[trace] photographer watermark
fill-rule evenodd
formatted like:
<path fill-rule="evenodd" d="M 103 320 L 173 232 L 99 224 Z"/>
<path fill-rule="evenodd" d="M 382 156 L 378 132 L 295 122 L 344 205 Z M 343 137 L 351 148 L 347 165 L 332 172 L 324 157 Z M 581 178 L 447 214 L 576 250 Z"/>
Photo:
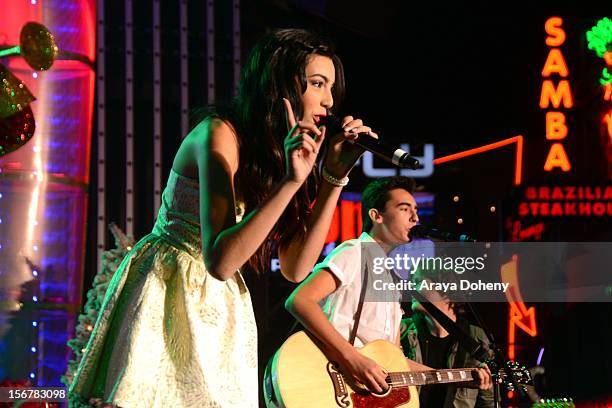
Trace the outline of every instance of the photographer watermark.
<path fill-rule="evenodd" d="M 378 256 L 373 258 L 373 273 L 380 274 L 389 269 L 395 270 L 397 274 L 403 271 L 413 274 L 419 269 L 428 270 L 451 270 L 458 274 L 462 274 L 467 271 L 477 270 L 482 271 L 485 267 L 485 263 L 486 254 L 479 257 L 455 257 L 447 256 L 443 257 L 439 256 L 433 257 L 422 254 L 417 257 L 412 256 L 406 253 L 397 253 L 393 256 L 382 257 Z"/>
<path fill-rule="evenodd" d="M 529 302 L 612 302 L 612 274 L 609 266 L 612 262 L 612 243 L 548 243 L 540 242 L 518 243 L 434 243 L 428 240 L 425 244 L 417 242 L 399 246 L 386 255 L 376 243 L 363 243 L 361 260 L 364 273 L 369 273 L 366 301 L 411 300 L 411 291 L 434 292 L 452 301 L 467 302 L 500 302 L 511 301 L 518 296 Z"/>

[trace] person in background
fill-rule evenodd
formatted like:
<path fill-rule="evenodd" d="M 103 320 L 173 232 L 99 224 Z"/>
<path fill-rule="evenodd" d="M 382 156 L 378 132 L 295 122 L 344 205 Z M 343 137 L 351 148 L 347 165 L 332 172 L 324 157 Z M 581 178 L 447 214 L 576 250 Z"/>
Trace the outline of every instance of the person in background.
<path fill-rule="evenodd" d="M 406 357 L 436 369 L 474 367 L 480 370 L 485 370 L 490 378 L 490 371 L 486 364 L 471 357 L 460 347 L 456 338 L 448 333 L 427 311 L 417 300 L 413 300 L 411 305 L 412 315 L 401 322 L 401 344 Z M 437 384 L 424 387 L 420 387 L 419 394 L 420 407 L 427 408 L 453 407 L 458 408 L 491 408 L 494 404 L 492 387 L 481 387 L 477 389 L 456 384 Z M 483 345 L 492 357 L 488 338 L 480 327 L 471 324 L 461 316 L 462 309 L 460 304 L 453 302 L 447 297 L 435 291 L 422 291 L 421 294 L 472 337 Z M 431 282 L 445 282 L 455 278 L 455 274 L 442 271 L 426 271 L 420 268 L 412 277 L 412 281 L 419 285 L 422 280 L 426 279 Z"/>

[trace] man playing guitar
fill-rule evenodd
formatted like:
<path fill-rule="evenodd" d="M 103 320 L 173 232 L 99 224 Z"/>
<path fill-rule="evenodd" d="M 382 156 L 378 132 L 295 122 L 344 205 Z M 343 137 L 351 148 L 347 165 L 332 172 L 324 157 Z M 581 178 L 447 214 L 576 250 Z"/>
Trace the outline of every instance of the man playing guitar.
<path fill-rule="evenodd" d="M 390 177 L 378 179 L 369 184 L 364 191 L 362 201 L 363 232 L 360 238 L 347 241 L 338 246 L 322 263 L 316 265 L 312 273 L 288 298 L 285 306 L 322 344 L 330 358 L 338 362 L 345 374 L 351 376 L 374 393 L 382 393 L 388 388 L 386 371 L 373 360 L 358 352 L 355 347 L 361 347 L 375 340 L 383 339 L 400 346 L 400 327 L 402 312 L 399 302 L 363 302 L 362 289 L 363 282 L 361 261 L 363 248 L 373 248 L 384 258 L 394 247 L 410 242 L 409 231 L 418 223 L 417 206 L 413 195 L 414 181 L 406 177 Z M 477 386 L 484 390 L 492 387 L 490 371 L 485 367 L 476 369 L 478 377 Z M 432 370 L 408 358 L 408 364 L 411 371 Z"/>

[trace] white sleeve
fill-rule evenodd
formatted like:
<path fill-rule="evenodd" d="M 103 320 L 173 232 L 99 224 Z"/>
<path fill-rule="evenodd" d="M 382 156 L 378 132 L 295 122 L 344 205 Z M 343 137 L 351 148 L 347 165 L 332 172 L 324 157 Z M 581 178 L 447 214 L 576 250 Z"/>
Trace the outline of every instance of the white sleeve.
<path fill-rule="evenodd" d="M 350 285 L 355 277 L 355 276 L 360 275 L 361 259 L 361 250 L 359 241 L 355 242 L 347 241 L 336 248 L 320 263 L 314 266 L 313 273 L 321 269 L 328 269 L 340 282 L 340 287 L 344 287 Z"/>

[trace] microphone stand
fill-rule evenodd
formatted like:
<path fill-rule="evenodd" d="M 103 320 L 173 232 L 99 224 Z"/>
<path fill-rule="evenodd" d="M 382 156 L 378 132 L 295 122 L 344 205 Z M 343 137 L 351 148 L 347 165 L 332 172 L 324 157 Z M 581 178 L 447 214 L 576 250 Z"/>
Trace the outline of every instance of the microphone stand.
<path fill-rule="evenodd" d="M 480 315 L 470 302 L 466 302 L 470 310 L 476 321 L 485 333 L 490 342 L 491 349 L 494 354 L 494 361 L 502 367 L 508 367 L 508 361 L 505 357 L 505 355 L 498 345 L 491 330 L 486 325 Z M 494 408 L 501 408 L 501 395 L 499 383 L 500 382 L 494 381 L 493 385 L 494 397 Z M 525 396 L 523 389 L 518 385 L 514 377 L 514 372 L 510 373 L 511 380 L 515 390 L 518 392 L 521 397 Z"/>

